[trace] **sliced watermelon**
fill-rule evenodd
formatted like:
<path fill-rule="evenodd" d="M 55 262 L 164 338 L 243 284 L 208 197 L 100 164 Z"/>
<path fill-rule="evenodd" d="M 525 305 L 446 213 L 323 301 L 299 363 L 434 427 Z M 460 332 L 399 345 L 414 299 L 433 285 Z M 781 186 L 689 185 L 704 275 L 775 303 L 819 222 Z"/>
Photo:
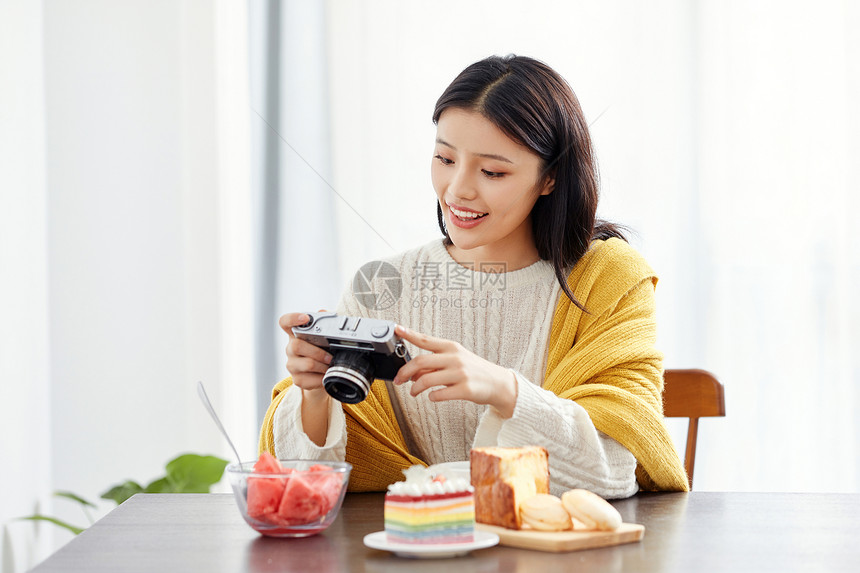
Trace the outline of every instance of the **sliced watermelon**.
<path fill-rule="evenodd" d="M 324 512 L 327 513 L 332 509 L 339 500 L 343 487 L 343 480 L 342 475 L 338 473 L 339 474 L 329 474 L 325 476 L 324 481 L 320 488 L 320 492 L 325 502 Z"/>
<path fill-rule="evenodd" d="M 263 452 L 253 468 L 253 473 L 264 474 L 291 474 L 274 477 L 249 477 L 247 495 L 247 515 L 255 520 L 274 525 L 291 526 L 308 524 L 319 520 L 331 511 L 340 498 L 344 477 L 339 473 L 331 473 L 331 466 L 320 464 L 311 465 L 308 470 L 300 471 L 282 467 L 276 458 L 267 452 Z"/>
<path fill-rule="evenodd" d="M 256 473 L 278 473 L 284 471 L 284 469 L 273 455 L 267 451 L 263 451 L 252 469 Z"/>
<path fill-rule="evenodd" d="M 308 472 L 297 472 L 289 477 L 278 508 L 278 514 L 286 523 L 295 525 L 309 523 L 319 519 L 325 514 L 324 509 L 325 503 L 321 494 L 317 492 L 313 484 L 308 481 Z"/>
<path fill-rule="evenodd" d="M 247 512 L 250 517 L 262 521 L 271 521 L 270 516 L 277 513 L 285 487 L 284 478 L 248 478 L 247 506 Z"/>
<path fill-rule="evenodd" d="M 247 510 L 249 516 L 260 521 L 273 522 L 273 516 L 277 513 L 286 484 L 286 477 L 268 478 L 248 477 Z M 295 470 L 288 468 L 283 468 L 276 458 L 268 452 L 264 451 L 260 456 L 253 469 L 254 473 L 291 473 Z"/>
<path fill-rule="evenodd" d="M 328 466 L 316 465 L 310 468 L 306 478 L 313 488 L 321 497 L 323 504 L 322 510 L 324 515 L 332 509 L 339 499 L 342 487 L 342 474 L 338 473 L 319 473 L 322 472 L 328 472 L 332 469 Z"/>

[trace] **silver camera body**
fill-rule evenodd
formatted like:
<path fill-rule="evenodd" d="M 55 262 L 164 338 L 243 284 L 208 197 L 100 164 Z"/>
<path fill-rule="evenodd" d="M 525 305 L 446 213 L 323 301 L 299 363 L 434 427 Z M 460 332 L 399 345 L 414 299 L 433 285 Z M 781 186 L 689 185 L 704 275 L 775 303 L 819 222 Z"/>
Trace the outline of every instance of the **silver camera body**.
<path fill-rule="evenodd" d="M 292 328 L 293 334 L 298 338 L 329 351 L 334 356 L 329 368 L 323 377 L 323 385 L 329 395 L 342 402 L 352 404 L 364 401 L 374 379 L 393 380 L 397 372 L 411 358 L 403 341 L 394 333 L 395 323 L 383 320 L 357 317 L 341 316 L 333 312 L 309 313 L 310 320 L 306 324 Z"/>

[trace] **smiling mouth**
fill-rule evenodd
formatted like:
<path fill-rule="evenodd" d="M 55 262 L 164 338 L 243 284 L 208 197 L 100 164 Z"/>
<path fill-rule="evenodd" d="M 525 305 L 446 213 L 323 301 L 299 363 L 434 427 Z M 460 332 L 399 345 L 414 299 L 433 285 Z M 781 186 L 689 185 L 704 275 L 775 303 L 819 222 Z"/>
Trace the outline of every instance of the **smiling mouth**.
<path fill-rule="evenodd" d="M 465 221 L 479 219 L 486 216 L 489 213 L 482 213 L 474 211 L 465 211 L 455 208 L 450 205 L 448 205 L 450 212 L 459 219 Z"/>

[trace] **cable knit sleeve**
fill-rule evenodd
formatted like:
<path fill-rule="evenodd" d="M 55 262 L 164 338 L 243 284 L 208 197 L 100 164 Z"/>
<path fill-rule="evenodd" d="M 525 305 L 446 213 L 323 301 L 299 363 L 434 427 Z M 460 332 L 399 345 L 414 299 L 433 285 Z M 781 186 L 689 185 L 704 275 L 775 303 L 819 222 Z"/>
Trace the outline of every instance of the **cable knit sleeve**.
<path fill-rule="evenodd" d="M 656 314 L 654 290 L 657 280 L 656 276 L 641 256 L 625 243 L 616 239 L 611 239 L 593 250 L 574 269 L 569 279 L 578 300 L 582 301 L 589 312 L 584 312 L 564 298 L 557 304 L 550 341 L 546 375 L 542 387 L 560 397 L 573 401 L 585 410 L 596 428 L 624 446 L 637 460 L 636 477 L 640 488 L 648 490 L 687 491 L 689 486 L 677 452 L 663 420 L 662 403 L 663 376 L 662 355 L 656 347 Z"/>
<path fill-rule="evenodd" d="M 636 459 L 629 451 L 616 441 L 596 429 L 587 412 L 573 401 L 561 398 L 549 391 L 544 390 L 517 373 L 518 394 L 513 416 L 509 419 L 503 419 L 491 408 L 483 416 L 476 434 L 474 446 L 516 447 L 535 444 L 545 446 L 549 452 L 551 483 L 551 493 L 558 495 L 569 489 L 578 488 L 587 489 L 609 499 L 629 497 L 637 492 L 638 488 L 635 477 Z"/>
<path fill-rule="evenodd" d="M 325 444 L 321 447 L 313 443 L 304 432 L 301 417 L 301 408 L 302 394 L 300 388 L 290 385 L 285 391 L 273 419 L 274 454 L 278 459 L 308 459 L 332 461 L 344 461 L 346 452 L 346 440 L 347 434 L 344 414 L 340 402 L 330 400 L 328 431 Z"/>
<path fill-rule="evenodd" d="M 280 459 L 308 459 L 338 461 L 343 461 L 346 455 L 347 429 L 342 404 L 334 399 L 330 401 L 327 440 L 321 448 L 310 440 L 304 431 L 301 416 L 302 394 L 300 389 L 292 384 L 289 378 L 274 388 L 273 399 L 265 418 L 261 435 L 260 450 L 269 450 Z M 338 314 L 349 314 L 348 310 L 354 310 L 355 301 L 349 289 L 346 289 L 338 306 Z"/>
<path fill-rule="evenodd" d="M 518 396 L 513 417 L 501 421 L 493 411 L 486 414 L 476 438 L 495 441 L 501 446 L 543 445 L 549 451 L 552 488 L 584 487 L 609 498 L 630 496 L 640 488 L 686 491 L 686 477 L 662 419 L 662 354 L 655 348 L 656 334 L 654 291 L 656 276 L 637 252 L 621 241 L 612 240 L 596 245 L 576 266 L 568 282 L 588 310 L 584 312 L 562 296 L 554 316 L 546 374 L 542 389 L 518 374 Z"/>

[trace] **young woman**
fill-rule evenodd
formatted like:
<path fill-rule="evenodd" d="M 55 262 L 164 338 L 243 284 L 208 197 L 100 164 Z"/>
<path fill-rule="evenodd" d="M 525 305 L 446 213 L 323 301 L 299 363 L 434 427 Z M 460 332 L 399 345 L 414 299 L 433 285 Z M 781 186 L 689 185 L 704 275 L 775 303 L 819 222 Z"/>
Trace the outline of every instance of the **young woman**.
<path fill-rule="evenodd" d="M 570 86 L 548 66 L 529 57 L 490 57 L 466 68 L 440 96 L 432 118 L 437 128 L 431 171 L 442 238 L 384 261 L 400 273 L 374 279 L 372 292 L 391 295 L 391 278 L 403 281 L 399 295 L 376 299 L 346 291 L 337 309 L 339 314 L 385 319 L 398 323 L 396 333 L 406 341 L 413 359 L 400 369 L 392 384 L 374 383 L 366 401 L 350 406 L 329 398 L 321 383 L 332 357 L 326 351 L 293 337 L 290 329 L 309 320 L 303 313 L 284 314 L 279 323 L 291 337 L 286 351 L 291 377 L 277 384 L 261 433 L 260 447 L 282 458 L 345 459 L 353 464 L 351 490 L 379 490 L 402 478 L 401 469 L 413 464 L 467 460 L 471 447 L 543 445 L 549 452 L 552 493 L 583 487 L 607 498 L 624 498 L 640 490 L 687 490 L 686 475 L 662 420 L 662 355 L 655 347 L 654 272 L 613 226 L 596 220 L 598 183 L 588 126 Z M 399 407 L 405 427 L 398 425 L 394 407 Z"/>

